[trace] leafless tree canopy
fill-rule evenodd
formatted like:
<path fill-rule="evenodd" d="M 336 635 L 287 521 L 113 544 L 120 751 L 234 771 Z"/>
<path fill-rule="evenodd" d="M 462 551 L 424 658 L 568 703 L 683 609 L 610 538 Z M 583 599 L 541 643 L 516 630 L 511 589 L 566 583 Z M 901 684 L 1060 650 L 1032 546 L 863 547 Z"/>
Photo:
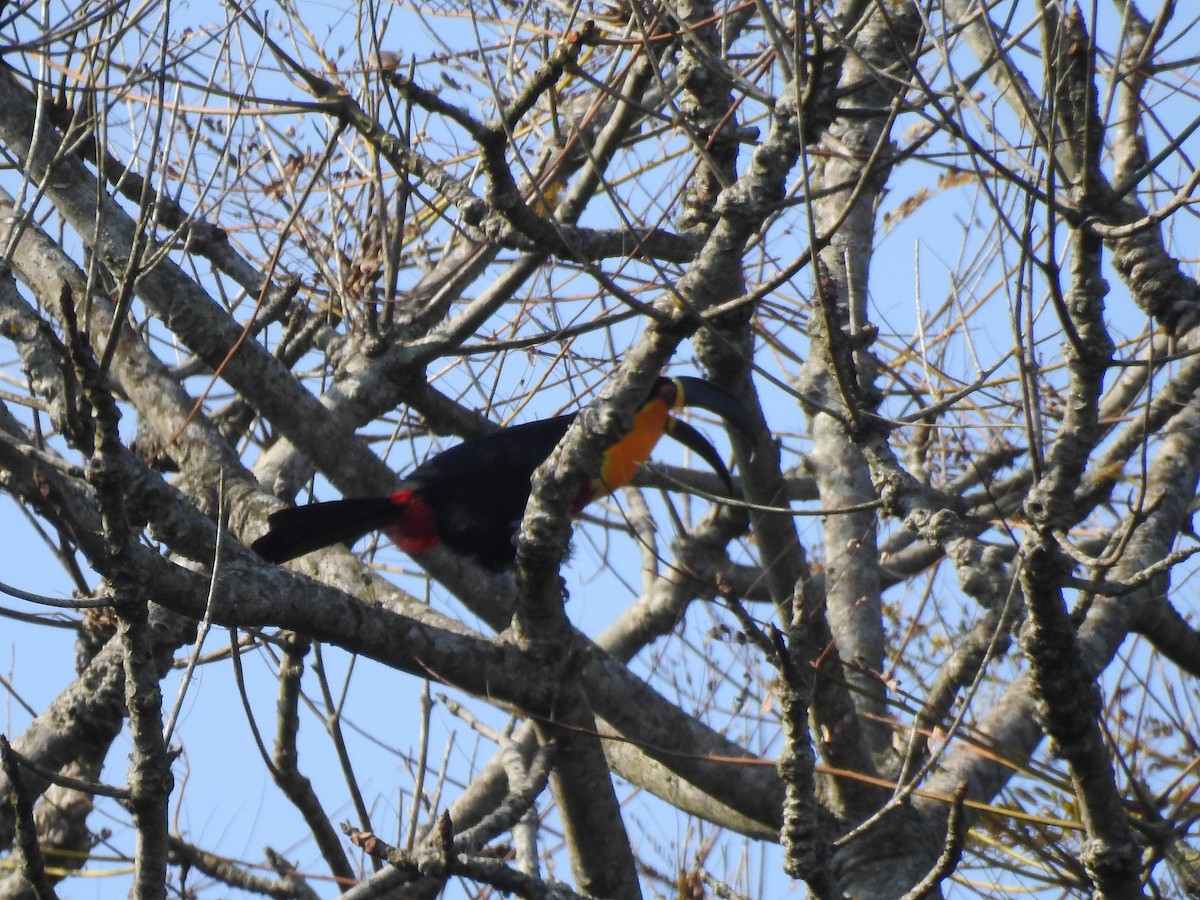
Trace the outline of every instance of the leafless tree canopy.
<path fill-rule="evenodd" d="M 327 896 L 716 897 L 1133 896 L 1200 895 L 1200 658 L 1192 519 L 1200 464 L 1200 289 L 1196 280 L 1200 19 L 1190 3 L 898 0 L 479 4 L 49 3 L 0 6 L 0 460 L 5 716 L 0 779 L 1 896 Z M 246 548 L 282 504 L 391 492 L 402 474 L 458 440 L 579 407 L 586 410 L 534 477 L 513 573 L 492 574 L 442 546 L 410 558 L 380 539 L 271 566 Z M 622 492 L 571 521 L 570 502 L 661 372 L 702 375 L 739 397 L 757 433 L 725 437 L 718 421 L 694 421 L 735 461 L 737 503 L 706 468 L 665 450 Z"/>

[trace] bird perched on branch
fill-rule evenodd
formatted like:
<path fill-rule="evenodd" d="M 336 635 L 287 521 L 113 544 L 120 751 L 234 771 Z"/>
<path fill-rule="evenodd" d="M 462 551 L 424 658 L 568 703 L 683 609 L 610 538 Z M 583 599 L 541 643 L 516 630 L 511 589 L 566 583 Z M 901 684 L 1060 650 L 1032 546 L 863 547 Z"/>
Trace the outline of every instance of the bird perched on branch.
<path fill-rule="evenodd" d="M 351 543 L 371 531 L 384 530 L 401 549 L 413 555 L 442 544 L 497 571 L 510 566 L 515 558 L 514 536 L 530 496 L 532 474 L 563 438 L 576 413 L 509 427 L 465 442 L 431 457 L 404 479 L 398 491 L 386 496 L 344 499 L 279 510 L 268 518 L 269 531 L 253 543 L 252 549 L 269 562 L 279 563 L 335 543 Z M 699 431 L 670 415 L 672 410 L 687 406 L 710 410 L 746 435 L 753 427 L 748 413 L 731 395 L 702 379 L 689 377 L 659 378 L 636 414 L 631 432 L 607 450 L 598 476 L 582 486 L 571 510 L 574 515 L 590 502 L 628 484 L 664 432 L 701 456 L 733 491 L 731 478 L 718 453 Z"/>

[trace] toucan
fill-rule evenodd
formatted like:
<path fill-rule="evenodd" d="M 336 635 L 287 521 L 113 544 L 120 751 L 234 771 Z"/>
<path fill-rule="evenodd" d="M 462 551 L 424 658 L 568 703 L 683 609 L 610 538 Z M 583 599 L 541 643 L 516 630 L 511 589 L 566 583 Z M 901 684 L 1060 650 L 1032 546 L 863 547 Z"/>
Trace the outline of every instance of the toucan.
<path fill-rule="evenodd" d="M 496 571 L 511 566 L 516 554 L 514 539 L 530 495 L 532 474 L 563 438 L 576 412 L 507 428 L 463 442 L 428 459 L 403 480 L 399 490 L 387 496 L 343 499 L 278 510 L 268 518 L 269 531 L 252 544 L 252 549 L 269 562 L 279 563 L 335 543 L 351 543 L 369 532 L 383 529 L 406 554 L 420 553 L 442 544 Z M 699 431 L 670 415 L 672 410 L 687 406 L 708 409 L 748 436 L 753 431 L 750 416 L 735 398 L 707 381 L 693 377 L 659 378 L 637 411 L 631 432 L 606 451 L 599 475 L 581 487 L 571 510 L 576 515 L 586 504 L 629 483 L 664 432 L 699 455 L 718 473 L 732 493 L 732 480 L 718 453 Z"/>

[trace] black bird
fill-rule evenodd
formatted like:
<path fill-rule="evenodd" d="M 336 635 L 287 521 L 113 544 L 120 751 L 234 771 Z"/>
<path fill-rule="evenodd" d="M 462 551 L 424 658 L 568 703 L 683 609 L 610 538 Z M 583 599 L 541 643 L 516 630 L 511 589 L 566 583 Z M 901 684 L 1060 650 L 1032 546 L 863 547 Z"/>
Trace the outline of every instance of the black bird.
<path fill-rule="evenodd" d="M 405 478 L 399 490 L 388 496 L 336 500 L 280 510 L 269 516 L 269 531 L 251 545 L 267 561 L 279 563 L 326 546 L 351 542 L 371 531 L 384 530 L 402 550 L 410 554 L 427 551 L 441 543 L 497 571 L 510 566 L 515 558 L 514 535 L 529 499 L 532 474 L 563 438 L 576 413 L 510 427 L 463 443 L 431 457 Z M 581 488 L 571 511 L 576 515 L 586 504 L 629 483 L 664 432 L 702 457 L 722 478 L 732 493 L 732 482 L 719 454 L 698 430 L 671 416 L 670 411 L 689 405 L 710 410 L 747 435 L 752 427 L 748 413 L 731 395 L 702 379 L 689 377 L 659 378 L 638 410 L 630 433 L 606 451 L 600 474 Z"/>

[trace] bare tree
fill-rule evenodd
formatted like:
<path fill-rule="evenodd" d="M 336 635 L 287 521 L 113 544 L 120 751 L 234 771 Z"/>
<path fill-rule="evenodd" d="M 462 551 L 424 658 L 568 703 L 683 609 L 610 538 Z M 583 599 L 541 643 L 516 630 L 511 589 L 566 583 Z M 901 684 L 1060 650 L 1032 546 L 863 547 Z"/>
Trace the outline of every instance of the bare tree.
<path fill-rule="evenodd" d="M 7 495 L 2 610 L 26 654 L 8 663 L 0 836 L 9 852 L 0 897 L 51 897 L 82 872 L 126 878 L 130 896 L 328 896 L 781 896 L 796 879 L 816 898 L 1004 895 L 1199 896 L 1200 674 L 1191 518 L 1200 467 L 1200 291 L 1194 269 L 1200 19 L 1180 5 L 939 2 L 502 4 L 325 8 L 230 1 L 219 11 L 169 3 L 4 6 L 0 76 L 0 338 L 0 486 Z M 512 571 L 495 573 L 442 545 L 409 557 L 383 542 L 327 549 L 275 567 L 246 548 L 282 504 L 391 493 L 404 473 L 459 440 L 574 408 L 585 409 L 534 476 Z M 662 371 L 701 373 L 736 396 L 756 422 L 753 435 L 730 434 L 738 500 L 685 456 L 660 455 L 626 490 L 571 520 L 571 504 Z M 221 833 L 253 810 L 271 846 L 261 855 Z M 235 785 L 248 774 L 262 790 L 251 802 Z"/>

